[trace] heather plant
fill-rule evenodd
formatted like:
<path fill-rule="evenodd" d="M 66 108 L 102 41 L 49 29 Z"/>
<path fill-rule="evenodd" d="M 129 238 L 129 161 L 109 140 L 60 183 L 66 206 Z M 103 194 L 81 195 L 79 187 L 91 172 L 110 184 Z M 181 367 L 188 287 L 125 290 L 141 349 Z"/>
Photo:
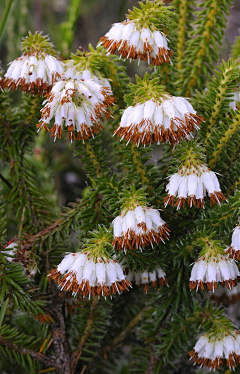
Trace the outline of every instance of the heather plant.
<path fill-rule="evenodd" d="M 0 214 L 0 371 L 5 374 L 34 373 L 78 374 L 91 373 L 126 374 L 130 373 L 165 374 L 205 373 L 213 370 L 220 373 L 240 372 L 239 286 L 240 234 L 239 222 L 240 198 L 239 184 L 240 100 L 240 40 L 238 36 L 228 61 L 219 61 L 220 46 L 225 31 L 231 0 L 174 0 L 170 2 L 159 0 L 138 2 L 128 13 L 125 20 L 106 26 L 106 35 L 99 35 L 99 44 L 70 53 L 80 1 L 70 1 L 67 22 L 62 24 L 62 55 L 57 51 L 49 37 L 38 31 L 28 33 L 21 42 L 21 54 L 4 68 L 0 81 L 1 189 Z M 82 177 L 88 183 L 77 199 L 62 206 L 57 192 L 58 168 L 57 160 L 60 156 L 61 163 L 72 164 L 73 160 L 80 161 L 85 171 Z M 0 23 L 0 37 L 8 18 L 12 0 L 8 0 Z M 128 76 L 126 61 L 131 61 L 138 74 L 133 77 Z"/>

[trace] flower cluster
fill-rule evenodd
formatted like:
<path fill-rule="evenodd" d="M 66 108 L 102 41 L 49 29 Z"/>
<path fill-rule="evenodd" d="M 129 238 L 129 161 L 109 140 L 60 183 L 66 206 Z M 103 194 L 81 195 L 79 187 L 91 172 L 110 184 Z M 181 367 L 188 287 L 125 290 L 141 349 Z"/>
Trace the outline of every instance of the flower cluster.
<path fill-rule="evenodd" d="M 219 334 L 210 333 L 206 333 L 199 338 L 193 349 L 189 354 L 191 359 L 193 359 L 195 364 L 207 367 L 214 370 L 216 369 L 220 369 L 220 366 L 226 364 L 230 370 L 235 368 L 238 360 L 240 363 L 240 332 L 235 330 L 236 331 L 226 332 Z"/>
<path fill-rule="evenodd" d="M 229 256 L 218 253 L 217 250 L 214 252 L 211 251 L 207 252 L 198 259 L 192 268 L 190 280 L 189 287 L 192 290 L 196 288 L 196 292 L 199 287 L 202 291 L 204 289 L 204 285 L 206 285 L 208 290 L 211 291 L 217 288 L 217 282 L 219 282 L 223 285 L 226 284 L 228 288 L 235 287 L 237 284 L 237 279 L 240 279 L 240 273 L 238 267 L 233 259 L 227 258 Z"/>
<path fill-rule="evenodd" d="M 42 116 L 40 124 L 38 125 L 39 129 L 46 128 L 52 118 L 55 117 L 55 123 L 51 130 L 54 141 L 57 137 L 61 138 L 64 122 L 69 134 L 69 139 L 76 139 L 75 130 L 77 133 L 77 140 L 83 140 L 98 133 L 103 127 L 99 121 L 99 117 L 104 113 L 108 117 L 110 114 L 106 107 L 110 106 L 114 101 L 114 98 L 110 96 L 110 89 L 106 87 L 103 87 L 91 79 L 85 80 L 63 80 L 56 83 L 47 97 L 44 108 L 41 110 Z"/>
<path fill-rule="evenodd" d="M 141 250 L 145 247 L 151 245 L 152 247 L 155 242 L 157 244 L 161 242 L 164 243 L 164 239 L 169 237 L 169 231 L 168 227 L 166 223 L 160 216 L 158 210 L 150 208 L 136 204 L 137 205 L 133 208 L 123 210 L 119 216 L 114 219 L 113 224 L 114 236 L 114 240 L 112 244 L 116 250 L 124 250 L 125 254 L 129 250 L 133 250 L 137 249 Z"/>
<path fill-rule="evenodd" d="M 240 260 L 240 227 L 239 225 L 234 229 L 232 237 L 231 246 L 227 249 L 226 253 L 227 253 L 232 257 L 238 260 Z"/>
<path fill-rule="evenodd" d="M 211 205 L 216 204 L 216 203 L 220 204 L 221 200 L 227 200 L 221 191 L 219 183 L 216 174 L 212 171 L 205 165 L 197 161 L 188 160 L 186 165 L 184 165 L 179 169 L 178 173 L 173 174 L 169 179 L 169 182 L 166 187 L 168 194 L 165 198 L 164 201 L 165 206 L 169 205 L 174 205 L 174 201 L 177 194 L 177 200 L 176 205 L 178 209 L 185 206 L 185 202 L 187 198 L 187 200 L 190 207 L 197 204 L 197 208 L 204 208 L 204 200 L 207 191 L 210 197 Z"/>
<path fill-rule="evenodd" d="M 79 294 L 83 296 L 101 296 L 105 297 L 128 290 L 132 283 L 126 280 L 121 267 L 115 260 L 102 256 L 97 258 L 89 251 L 83 251 L 81 252 L 67 254 L 59 265 L 47 275 L 50 276 L 60 285 L 60 287 L 66 291 L 72 291 L 73 295 Z"/>
<path fill-rule="evenodd" d="M 141 144 L 149 145 L 154 142 L 158 144 L 168 141 L 173 144 L 186 137 L 191 134 L 194 130 L 199 128 L 200 123 L 202 122 L 203 118 L 197 115 L 191 104 L 184 98 L 171 96 L 172 95 L 164 95 L 161 99 L 157 100 L 153 98 L 142 103 L 137 104 L 134 106 L 129 106 L 123 113 L 120 124 L 114 134 L 118 134 L 123 139 L 124 137 L 127 142 L 131 141 L 138 145 Z"/>
<path fill-rule="evenodd" d="M 51 54 L 55 53 L 49 40 L 45 35 L 44 38 L 41 34 L 37 33 L 33 35 L 30 33 L 28 37 L 23 40 L 22 47 L 24 54 L 11 62 L 9 67 L 6 73 L 0 82 L 0 86 L 2 89 L 9 88 L 13 90 L 19 88 L 23 91 L 32 93 L 33 94 L 38 93 L 39 95 L 43 95 L 49 91 L 54 83 L 60 79 L 64 70 L 63 65 L 64 64 Z"/>
<path fill-rule="evenodd" d="M 127 280 L 130 282 L 134 282 L 137 287 L 141 287 L 142 284 L 143 286 L 143 291 L 147 293 L 149 290 L 149 284 L 150 282 L 155 289 L 157 286 L 157 278 L 158 280 L 160 285 L 168 285 L 168 282 L 165 271 L 159 266 L 155 267 L 157 268 L 151 272 L 148 270 L 142 271 L 144 272 L 137 271 L 133 271 L 127 266 L 122 265 L 123 270 Z"/>
<path fill-rule="evenodd" d="M 136 22 L 132 20 L 128 20 L 120 23 L 115 23 L 108 32 L 104 36 L 100 38 L 101 42 L 110 54 L 114 54 L 118 50 L 120 56 L 125 59 L 130 58 L 130 60 L 137 59 L 140 64 L 140 60 L 145 60 L 149 63 L 147 64 L 158 65 L 171 61 L 170 59 L 173 54 L 169 49 L 166 37 L 163 33 L 157 30 L 153 31 L 148 27 L 140 28 Z"/>

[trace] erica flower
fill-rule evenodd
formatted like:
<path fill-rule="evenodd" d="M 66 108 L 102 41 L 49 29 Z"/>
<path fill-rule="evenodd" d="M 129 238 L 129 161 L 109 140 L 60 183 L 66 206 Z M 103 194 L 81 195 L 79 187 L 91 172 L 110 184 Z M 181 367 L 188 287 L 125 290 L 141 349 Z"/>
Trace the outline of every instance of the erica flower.
<path fill-rule="evenodd" d="M 129 106 L 123 113 L 120 124 L 114 134 L 116 134 L 125 139 L 127 143 L 131 141 L 138 145 L 141 144 L 150 145 L 154 142 L 160 143 L 165 142 L 175 143 L 191 134 L 194 130 L 199 128 L 200 123 L 202 122 L 203 118 L 197 115 L 191 104 L 184 98 L 167 95 L 164 95 L 160 100 L 150 99 L 143 103 L 136 104 L 135 106 Z"/>
<path fill-rule="evenodd" d="M 124 274 L 126 275 L 126 279 L 130 282 L 135 282 L 135 283 L 137 287 L 141 287 L 142 284 L 144 293 L 149 291 L 149 284 L 150 282 L 155 289 L 157 286 L 157 278 L 158 280 L 160 285 L 168 285 L 168 282 L 165 271 L 159 266 L 154 270 L 151 272 L 148 270 L 141 272 L 132 271 L 128 266 L 121 266 L 124 270 Z"/>
<path fill-rule="evenodd" d="M 232 237 L 231 246 L 227 249 L 226 253 L 227 253 L 232 257 L 238 260 L 240 260 L 240 227 L 239 225 L 234 229 Z"/>
<path fill-rule="evenodd" d="M 104 297 L 125 291 L 132 286 L 130 282 L 126 280 L 121 267 L 118 263 L 109 256 L 107 248 L 113 248 L 110 244 L 113 236 L 105 229 L 100 227 L 99 232 L 95 231 L 89 234 L 89 238 L 85 244 L 85 249 L 80 252 L 67 254 L 57 268 L 52 270 L 48 275 L 58 282 L 62 290 L 68 291 L 72 291 L 73 295 L 79 294 L 83 296 L 104 296 Z"/>
<path fill-rule="evenodd" d="M 74 79 L 75 80 L 63 80 L 56 83 L 47 97 L 44 108 L 41 110 L 42 114 L 41 123 L 37 126 L 41 129 L 42 127 L 46 129 L 50 121 L 54 116 L 54 125 L 51 130 L 54 141 L 57 137 L 61 139 L 64 123 L 67 128 L 69 135 L 69 139 L 83 140 L 98 133 L 104 127 L 99 123 L 99 118 L 104 112 L 107 117 L 110 115 L 107 109 L 107 107 L 113 103 L 114 99 L 113 97 L 109 96 L 109 88 L 103 87 L 96 83 L 90 79 L 78 81 Z M 75 136 L 75 132 L 77 133 L 77 137 Z"/>
<path fill-rule="evenodd" d="M 169 178 L 169 182 L 166 187 L 168 194 L 165 198 L 164 201 L 165 206 L 174 204 L 175 197 L 177 197 L 176 205 L 178 209 L 185 206 L 185 201 L 187 200 L 189 206 L 197 205 L 198 208 L 204 208 L 204 200 L 207 191 L 210 198 L 211 204 L 220 204 L 222 200 L 227 200 L 221 191 L 216 174 L 200 161 L 192 154 L 180 168 L 178 172 L 174 174 Z"/>
<path fill-rule="evenodd" d="M 204 289 L 204 285 L 206 285 L 208 290 L 212 291 L 217 287 L 217 283 L 220 282 L 223 286 L 225 283 L 228 288 L 236 287 L 237 283 L 237 278 L 240 279 L 240 273 L 238 267 L 233 259 L 230 259 L 227 255 L 220 253 L 222 252 L 218 247 L 214 247 L 214 241 L 210 241 L 207 245 L 207 249 L 203 255 L 199 257 L 199 258 L 194 265 L 191 272 L 189 287 L 192 290 L 196 288 L 196 292 L 199 287 L 202 291 Z"/>
<path fill-rule="evenodd" d="M 168 45 L 168 41 L 166 37 L 167 29 L 169 26 L 173 28 L 171 17 L 171 13 L 168 7 L 165 7 L 161 1 L 147 1 L 145 2 L 139 2 L 140 8 L 134 7 L 127 16 L 127 20 L 120 23 L 115 23 L 107 33 L 100 39 L 101 43 L 106 48 L 108 52 L 114 54 L 118 50 L 120 57 L 132 59 L 138 59 L 138 64 L 141 60 L 145 60 L 149 63 L 147 64 L 158 65 L 171 61 L 170 59 L 173 55 Z"/>
<path fill-rule="evenodd" d="M 126 280 L 121 267 L 117 262 L 104 256 L 96 258 L 89 251 L 83 252 L 72 254 L 68 254 L 58 266 L 57 268 L 52 270 L 49 275 L 50 276 L 57 281 L 61 288 L 66 291 L 71 291 L 75 295 L 79 293 L 83 296 L 103 296 L 105 297 L 113 294 L 120 293 L 132 286 L 130 282 Z M 61 278 L 59 277 L 65 275 Z"/>
<path fill-rule="evenodd" d="M 146 206 L 141 206 L 137 204 L 134 208 L 127 209 L 123 211 L 119 216 L 114 219 L 113 224 L 114 236 L 114 240 L 112 244 L 115 249 L 124 251 L 137 249 L 142 250 L 143 247 L 151 245 L 152 247 L 155 242 L 157 244 L 161 242 L 164 243 L 164 238 L 169 237 L 169 231 L 168 227 L 166 223 L 160 216 L 158 210 L 149 208 Z"/>
<path fill-rule="evenodd" d="M 160 31 L 153 28 L 146 27 L 142 28 L 134 20 L 129 20 L 119 23 L 115 23 L 108 32 L 104 36 L 100 38 L 101 42 L 110 54 L 114 54 L 118 50 L 120 57 L 133 59 L 144 60 L 153 65 L 159 65 L 171 61 L 170 59 L 173 55 L 169 48 L 166 36 Z"/>
<path fill-rule="evenodd" d="M 33 93 L 32 94 L 38 93 L 43 95 L 50 90 L 54 82 L 58 81 L 61 77 L 63 73 L 63 63 L 58 60 L 53 54 L 56 54 L 52 47 L 52 46 L 47 37 L 37 33 L 33 35 L 30 33 L 28 37 L 24 39 L 22 44 L 23 54 L 12 62 L 3 78 L 0 82 L 0 86 L 2 89 L 9 88 L 15 90 L 20 87 L 22 91 Z"/>
<path fill-rule="evenodd" d="M 220 332 L 216 332 L 206 333 L 199 338 L 192 351 L 189 352 L 190 358 L 194 360 L 194 364 L 196 364 L 210 368 L 210 370 L 220 369 L 220 366 L 227 365 L 230 370 L 235 368 L 237 363 L 240 359 L 240 331 L 233 331 L 225 332 L 220 330 Z"/>

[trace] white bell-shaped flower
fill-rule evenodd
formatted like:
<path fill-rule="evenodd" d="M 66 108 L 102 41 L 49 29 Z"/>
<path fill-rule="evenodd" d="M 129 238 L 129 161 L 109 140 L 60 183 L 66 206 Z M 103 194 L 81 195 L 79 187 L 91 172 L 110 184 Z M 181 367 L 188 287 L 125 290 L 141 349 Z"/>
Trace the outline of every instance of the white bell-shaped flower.
<path fill-rule="evenodd" d="M 73 80 L 59 81 L 54 85 L 45 102 L 45 107 L 40 111 L 42 112 L 41 121 L 37 127 L 46 129 L 52 118 L 55 117 L 55 123 L 51 130 L 51 131 L 55 141 L 57 137 L 61 138 L 64 125 L 68 129 L 69 139 L 83 140 L 98 133 L 103 127 L 99 121 L 99 118 L 102 114 L 109 115 L 107 108 L 109 106 L 114 102 L 114 98 L 109 95 L 109 88 L 102 87 L 102 86 L 90 79 L 78 81 L 74 78 Z M 78 136 L 74 136 L 76 132 Z"/>
<path fill-rule="evenodd" d="M 159 65 L 171 61 L 172 53 L 169 48 L 166 36 L 158 30 L 152 31 L 147 27 L 141 28 L 132 20 L 128 20 L 121 23 L 115 23 L 109 31 L 104 36 L 100 38 L 100 43 L 107 49 L 108 53 L 114 54 L 118 50 L 120 57 L 132 59 L 144 60 L 153 65 Z"/>
<path fill-rule="evenodd" d="M 168 287 L 168 282 L 165 271 L 159 266 L 155 267 L 157 268 L 150 272 L 148 268 L 142 272 L 138 271 L 132 271 L 128 266 L 124 265 L 122 265 L 123 270 L 126 277 L 126 279 L 131 280 L 129 281 L 134 282 L 137 287 L 141 287 L 142 284 L 143 286 L 143 291 L 147 293 L 149 290 L 149 286 L 150 282 L 151 284 L 155 289 L 157 286 L 157 280 L 161 286 L 167 285 Z"/>
<path fill-rule="evenodd" d="M 192 350 L 189 354 L 190 358 L 194 360 L 194 365 L 197 364 L 208 368 L 214 371 L 219 370 L 221 366 L 226 365 L 231 369 L 235 369 L 236 365 L 240 358 L 239 352 L 239 348 L 240 335 L 239 331 L 233 329 L 227 331 L 221 330 L 213 331 L 200 336 Z"/>
<path fill-rule="evenodd" d="M 142 250 L 143 247 L 163 242 L 164 244 L 164 239 L 169 237 L 169 230 L 166 222 L 161 219 L 159 212 L 155 209 L 151 209 L 145 206 L 136 205 L 136 207 L 131 209 L 127 211 L 123 211 L 119 216 L 115 218 L 113 222 L 114 240 L 112 244 L 115 249 L 120 250 L 120 249 L 125 251 L 125 254 L 129 250 L 138 249 Z"/>
<path fill-rule="evenodd" d="M 64 71 L 63 67 L 63 63 L 56 58 L 52 56 L 45 53 L 39 53 L 35 52 L 28 52 L 19 57 L 10 63 L 9 67 L 6 73 L 0 82 L 0 87 L 3 89 L 7 88 L 15 90 L 20 87 L 22 91 L 43 95 L 49 92 L 54 83 L 60 80 L 62 76 Z"/>
<path fill-rule="evenodd" d="M 116 134 L 125 139 L 127 143 L 131 141 L 138 145 L 140 144 L 150 145 L 154 142 L 160 143 L 165 142 L 176 143 L 191 134 L 194 130 L 199 128 L 199 126 L 203 120 L 203 118 L 197 115 L 190 104 L 188 109 L 183 98 L 179 97 L 178 98 L 165 94 L 162 97 L 159 101 L 152 99 L 148 100 L 143 103 L 136 104 L 135 106 L 131 106 L 124 110 L 119 126 L 115 132 L 114 135 Z M 186 110 L 181 113 L 176 109 L 176 103 L 181 103 Z"/>
<path fill-rule="evenodd" d="M 90 251 L 74 253 L 67 254 L 57 268 L 52 270 L 48 275 L 58 282 L 62 290 L 68 291 L 72 291 L 73 295 L 80 294 L 84 297 L 87 296 L 101 296 L 105 297 L 128 290 L 131 286 L 131 282 L 127 280 L 120 265 L 115 260 L 104 257 L 106 256 L 99 257 L 93 256 Z"/>
<path fill-rule="evenodd" d="M 190 169 L 184 166 L 179 169 L 178 173 L 174 174 L 169 178 L 169 182 L 166 187 L 168 194 L 164 199 L 165 206 L 170 205 L 174 205 L 175 196 L 178 194 L 176 203 L 177 209 L 184 208 L 186 200 L 187 199 L 189 206 L 197 205 L 198 208 L 204 208 L 204 200 L 207 191 L 210 197 L 211 205 L 215 204 L 219 204 L 226 199 L 220 188 L 220 185 L 217 177 L 215 173 L 209 170 L 206 165 L 202 164 L 191 165 Z"/>
<path fill-rule="evenodd" d="M 209 291 L 213 291 L 218 287 L 217 283 L 219 282 L 223 285 L 225 284 L 229 289 L 237 286 L 237 280 L 240 276 L 239 270 L 234 260 L 229 258 L 227 255 L 223 255 L 217 254 L 213 255 L 204 255 L 199 258 L 194 265 L 192 269 L 189 286 L 190 290 L 196 289 L 196 292 L 199 287 L 202 291 L 205 285 Z"/>

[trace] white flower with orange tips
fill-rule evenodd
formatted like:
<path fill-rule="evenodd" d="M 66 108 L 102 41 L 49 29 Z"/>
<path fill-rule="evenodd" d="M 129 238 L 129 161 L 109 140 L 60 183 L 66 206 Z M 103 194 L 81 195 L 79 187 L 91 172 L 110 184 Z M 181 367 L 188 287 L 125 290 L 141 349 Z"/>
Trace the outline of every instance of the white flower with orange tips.
<path fill-rule="evenodd" d="M 210 199 L 211 205 L 218 204 L 227 199 L 222 192 L 220 186 L 217 176 L 213 171 L 211 171 L 203 161 L 203 157 L 199 151 L 199 147 L 195 140 L 194 142 L 182 143 L 179 147 L 176 153 L 176 159 L 182 161 L 177 173 L 173 174 L 169 177 L 169 181 L 166 187 L 168 194 L 164 199 L 165 208 L 168 205 L 174 205 L 175 198 L 177 198 L 176 204 L 177 209 L 184 208 L 186 200 L 189 206 L 197 205 L 198 208 L 204 208 L 204 202 L 207 192 Z"/>
<path fill-rule="evenodd" d="M 155 142 L 159 144 L 163 142 L 169 142 L 173 144 L 190 135 L 195 129 L 199 129 L 199 126 L 203 119 L 197 115 L 191 104 L 184 98 L 171 96 L 172 95 L 164 95 L 159 101 L 153 98 L 141 104 L 140 103 L 133 106 L 129 106 L 123 113 L 120 124 L 114 135 L 116 134 L 127 141 L 127 143 L 131 141 L 138 145 L 141 144 L 150 145 Z"/>
<path fill-rule="evenodd" d="M 200 336 L 191 352 L 189 352 L 190 360 L 193 359 L 195 364 L 209 368 L 212 370 L 219 370 L 221 366 L 226 364 L 230 370 L 234 370 L 238 361 L 240 361 L 240 332 L 236 330 L 231 331 L 224 331 L 224 326 L 223 328 L 219 327 L 218 330 L 208 333 L 206 333 Z"/>
<path fill-rule="evenodd" d="M 229 258 L 224 249 L 220 246 L 218 242 L 210 239 L 204 238 L 202 241 L 204 248 L 200 255 L 198 259 L 195 263 L 192 269 L 191 274 L 189 285 L 190 290 L 196 289 L 197 292 L 199 288 L 203 290 L 205 285 L 209 291 L 213 291 L 218 288 L 217 284 L 226 285 L 229 289 L 237 286 L 237 279 L 240 280 L 240 273 L 238 267 L 236 263 L 233 259 Z"/>
<path fill-rule="evenodd" d="M 20 87 L 22 91 L 28 92 L 35 94 L 44 95 L 50 90 L 54 83 L 60 80 L 64 71 L 62 62 L 57 59 L 53 54 L 56 54 L 47 36 L 43 37 L 40 33 L 36 33 L 33 35 L 29 32 L 29 36 L 25 38 L 22 44 L 23 55 L 15 59 L 10 65 L 6 73 L 0 82 L 0 87 L 3 89 L 8 88 L 14 90 Z"/>
<path fill-rule="evenodd" d="M 131 283 L 125 279 L 122 268 L 115 260 L 107 258 L 105 256 L 94 258 L 89 251 L 70 254 L 68 254 L 58 266 L 57 268 L 52 270 L 48 275 L 49 276 L 56 280 L 62 290 L 71 291 L 74 295 L 79 294 L 83 296 L 101 296 L 105 297 L 128 290 L 131 285 Z"/>
<path fill-rule="evenodd" d="M 106 48 L 108 53 L 114 54 L 118 50 L 120 56 L 125 59 L 129 58 L 129 60 L 138 59 L 138 65 L 141 60 L 146 60 L 148 64 L 157 65 L 170 62 L 173 54 L 168 46 L 168 42 L 165 34 L 157 30 L 153 31 L 147 27 L 141 29 L 135 21 L 129 20 L 119 23 L 115 23 L 108 32 L 104 36 L 100 38 L 101 44 Z"/>
<path fill-rule="evenodd" d="M 151 283 L 152 287 L 156 288 L 157 286 L 157 279 L 159 284 L 159 285 L 164 286 L 164 285 L 168 285 L 168 282 L 165 271 L 159 266 L 158 266 L 152 271 L 146 270 L 142 272 L 138 271 L 133 271 L 126 265 L 122 265 L 123 270 L 127 280 L 132 283 L 134 282 L 136 286 L 140 288 L 142 284 L 143 286 L 143 291 L 147 293 L 149 290 L 149 284 Z"/>
<path fill-rule="evenodd" d="M 99 121 L 99 117 L 104 113 L 108 119 L 110 114 L 107 108 L 114 102 L 114 98 L 109 95 L 109 88 L 103 87 L 91 79 L 81 80 L 70 79 L 68 80 L 62 80 L 56 83 L 47 97 L 44 108 L 41 110 L 42 114 L 40 122 L 37 126 L 39 129 L 43 128 L 48 130 L 48 125 L 53 117 L 54 119 L 54 125 L 51 130 L 54 141 L 57 137 L 61 138 L 64 125 L 68 129 L 69 139 L 84 140 L 97 133 L 104 128 Z"/>
<path fill-rule="evenodd" d="M 109 256 L 107 249 L 109 248 L 112 237 L 112 235 L 105 229 L 100 228 L 98 232 L 92 232 L 90 237 L 85 244 L 85 249 L 77 253 L 70 253 L 66 255 L 59 265 L 47 275 L 57 281 L 62 290 L 71 291 L 73 295 L 79 294 L 84 297 L 87 296 L 102 296 L 104 297 L 122 293 L 131 287 L 131 283 L 126 279 L 120 264 Z"/>
<path fill-rule="evenodd" d="M 121 140 L 124 139 L 128 142 L 134 142 L 138 147 L 139 144 L 150 145 L 155 142 L 159 144 L 163 142 L 178 143 L 181 139 L 188 138 L 196 128 L 198 130 L 203 118 L 197 114 L 187 99 L 180 97 L 175 97 L 167 93 L 164 86 L 159 85 L 159 78 L 150 79 L 149 74 L 145 73 L 143 80 L 136 75 L 136 84 L 129 84 L 131 93 L 125 96 L 125 100 L 129 106 L 123 112 L 120 123 L 114 134 L 120 136 Z"/>
<path fill-rule="evenodd" d="M 109 31 L 104 36 L 100 38 L 100 43 L 106 48 L 108 53 L 114 54 L 118 50 L 119 55 L 125 59 L 129 58 L 130 60 L 137 59 L 139 64 L 141 60 L 146 60 L 148 64 L 156 65 L 160 65 L 164 63 L 171 62 L 171 58 L 173 54 L 168 45 L 168 40 L 165 33 L 167 32 L 166 26 L 171 20 L 168 13 L 168 9 L 159 1 L 147 1 L 145 2 L 139 2 L 140 8 L 134 8 L 131 12 L 130 10 L 126 20 L 120 23 L 114 23 Z M 162 24 L 160 20 L 164 18 L 167 15 L 168 21 Z M 160 29 L 165 31 L 160 31 Z"/>
<path fill-rule="evenodd" d="M 146 206 L 146 202 L 145 195 L 142 190 L 135 190 L 134 186 L 132 186 L 130 191 L 125 191 L 125 195 L 122 200 L 124 202 L 121 213 L 113 221 L 114 240 L 112 244 L 116 250 L 124 250 L 125 254 L 129 250 L 141 250 L 145 247 L 160 243 L 164 243 L 164 239 L 170 236 L 170 231 L 167 224 L 161 217 L 158 210 Z"/>

